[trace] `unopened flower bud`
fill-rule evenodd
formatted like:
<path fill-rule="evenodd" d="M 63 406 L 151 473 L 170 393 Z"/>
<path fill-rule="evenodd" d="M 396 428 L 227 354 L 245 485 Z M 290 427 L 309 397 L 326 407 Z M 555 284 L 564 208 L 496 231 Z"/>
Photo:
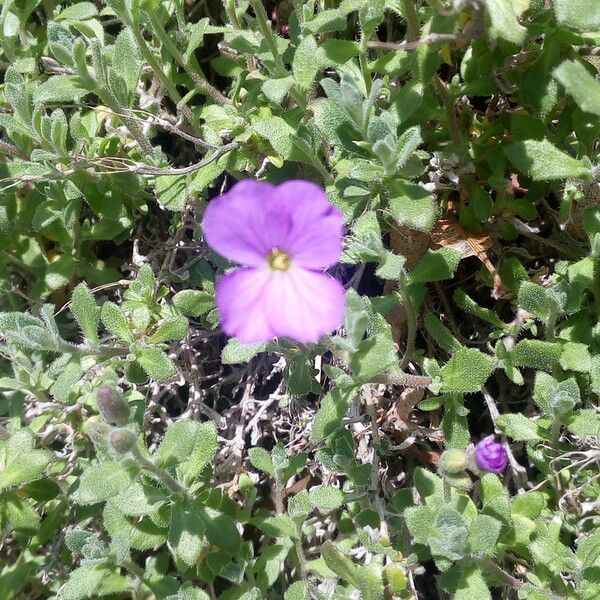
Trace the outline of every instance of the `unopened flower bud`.
<path fill-rule="evenodd" d="M 477 444 L 474 452 L 476 465 L 480 470 L 501 474 L 506 468 L 508 464 L 508 455 L 506 449 L 503 444 L 496 442 L 492 435 L 484 439 Z"/>
<path fill-rule="evenodd" d="M 442 453 L 438 465 L 439 471 L 443 474 L 454 474 L 462 472 L 468 467 L 468 456 L 465 451 L 458 449 L 448 449 Z"/>
<path fill-rule="evenodd" d="M 125 454 L 131 451 L 136 446 L 137 436 L 133 431 L 126 429 L 114 429 L 109 435 L 108 440 L 110 448 L 115 452 L 119 454 Z"/>
<path fill-rule="evenodd" d="M 98 409 L 104 420 L 109 423 L 115 425 L 123 425 L 127 423 L 130 414 L 129 407 L 120 394 L 116 389 L 108 385 L 101 385 L 96 392 L 96 401 Z"/>
<path fill-rule="evenodd" d="M 103 421 L 98 420 L 98 417 L 92 417 L 83 424 L 83 432 L 91 439 L 94 444 L 102 444 L 105 448 L 111 428 L 111 427 Z"/>
<path fill-rule="evenodd" d="M 467 473 L 448 473 L 444 475 L 444 481 L 452 487 L 464 491 L 470 491 L 472 488 L 472 481 Z"/>

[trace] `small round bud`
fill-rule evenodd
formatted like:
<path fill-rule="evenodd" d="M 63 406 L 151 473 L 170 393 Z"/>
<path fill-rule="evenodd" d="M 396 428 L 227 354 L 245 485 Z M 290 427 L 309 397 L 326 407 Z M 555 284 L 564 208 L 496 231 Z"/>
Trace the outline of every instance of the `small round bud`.
<path fill-rule="evenodd" d="M 137 437 L 135 433 L 127 429 L 114 429 L 109 435 L 108 440 L 110 448 L 115 452 L 119 454 L 124 454 L 129 452 L 136 446 Z"/>
<path fill-rule="evenodd" d="M 108 436 L 111 430 L 110 426 L 103 422 L 98 420 L 98 417 L 92 417 L 83 424 L 83 432 L 91 439 L 94 444 L 100 444 L 105 446 L 107 442 Z"/>
<path fill-rule="evenodd" d="M 448 449 L 442 453 L 438 465 L 439 471 L 444 474 L 455 474 L 464 471 L 468 465 L 468 456 L 465 451 L 458 449 Z"/>
<path fill-rule="evenodd" d="M 471 479 L 467 473 L 449 473 L 444 475 L 444 479 L 450 486 L 463 491 L 471 491 L 473 483 Z"/>
<path fill-rule="evenodd" d="M 130 412 L 129 407 L 120 394 L 116 389 L 108 385 L 101 385 L 96 392 L 96 401 L 98 409 L 104 420 L 110 424 L 119 425 L 124 425 L 128 421 Z"/>
<path fill-rule="evenodd" d="M 506 468 L 508 464 L 508 455 L 506 449 L 503 444 L 496 442 L 493 435 L 484 439 L 477 444 L 474 452 L 476 465 L 480 470 L 497 473 L 502 473 Z"/>

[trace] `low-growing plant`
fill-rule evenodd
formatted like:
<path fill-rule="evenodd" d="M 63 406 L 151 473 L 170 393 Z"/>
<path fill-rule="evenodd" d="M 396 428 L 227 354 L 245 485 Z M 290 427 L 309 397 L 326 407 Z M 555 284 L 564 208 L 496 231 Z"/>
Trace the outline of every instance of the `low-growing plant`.
<path fill-rule="evenodd" d="M 568 600 L 600 598 L 600 323 L 600 82 L 600 0 L 106 0 L 3 0 L 0 10 L 0 233 L 0 599 L 265 600 L 509 599 Z"/>

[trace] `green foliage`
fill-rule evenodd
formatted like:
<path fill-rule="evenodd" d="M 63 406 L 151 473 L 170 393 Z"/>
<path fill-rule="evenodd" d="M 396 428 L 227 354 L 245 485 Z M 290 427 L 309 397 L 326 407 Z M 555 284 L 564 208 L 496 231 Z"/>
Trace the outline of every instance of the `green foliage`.
<path fill-rule="evenodd" d="M 458 600 L 489 599 L 502 593 L 549 600 L 599 597 L 600 539 L 594 528 L 598 501 L 600 241 L 599 178 L 600 96 L 597 55 L 600 9 L 599 0 L 488 0 L 484 2 L 389 0 L 169 2 L 165 0 L 6 1 L 0 12 L 0 155 L 0 347 L 0 526 L 5 554 L 0 559 L 1 598 L 208 600 L 384 599 L 422 597 L 434 577 L 440 592 Z M 279 338 L 249 347 L 220 333 L 217 302 L 220 276 L 233 265 L 207 248 L 201 223 L 206 204 L 236 181 L 248 178 L 277 183 L 298 178 L 316 182 L 345 216 L 342 264 L 329 270 L 347 289 L 343 326 L 314 345 Z M 494 432 L 512 453 L 507 471 L 497 475 L 475 468 L 474 444 Z"/>

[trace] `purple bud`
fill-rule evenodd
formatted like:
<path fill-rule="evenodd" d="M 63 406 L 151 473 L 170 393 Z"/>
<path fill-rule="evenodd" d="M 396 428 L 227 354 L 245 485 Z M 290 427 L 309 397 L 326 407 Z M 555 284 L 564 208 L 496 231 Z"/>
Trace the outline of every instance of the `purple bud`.
<path fill-rule="evenodd" d="M 104 384 L 99 387 L 96 392 L 96 401 L 98 409 L 101 415 L 106 422 L 115 425 L 124 425 L 128 420 L 130 412 L 129 407 L 120 394 L 116 389 L 108 385 Z"/>
<path fill-rule="evenodd" d="M 136 444 L 137 437 L 135 433 L 127 429 L 115 429 L 110 434 L 108 439 L 110 447 L 118 454 L 124 454 L 130 452 Z"/>
<path fill-rule="evenodd" d="M 475 447 L 475 461 L 478 468 L 482 470 L 497 473 L 502 473 L 508 465 L 508 457 L 506 449 L 503 444 L 496 442 L 493 437 L 487 437 L 478 443 Z"/>

